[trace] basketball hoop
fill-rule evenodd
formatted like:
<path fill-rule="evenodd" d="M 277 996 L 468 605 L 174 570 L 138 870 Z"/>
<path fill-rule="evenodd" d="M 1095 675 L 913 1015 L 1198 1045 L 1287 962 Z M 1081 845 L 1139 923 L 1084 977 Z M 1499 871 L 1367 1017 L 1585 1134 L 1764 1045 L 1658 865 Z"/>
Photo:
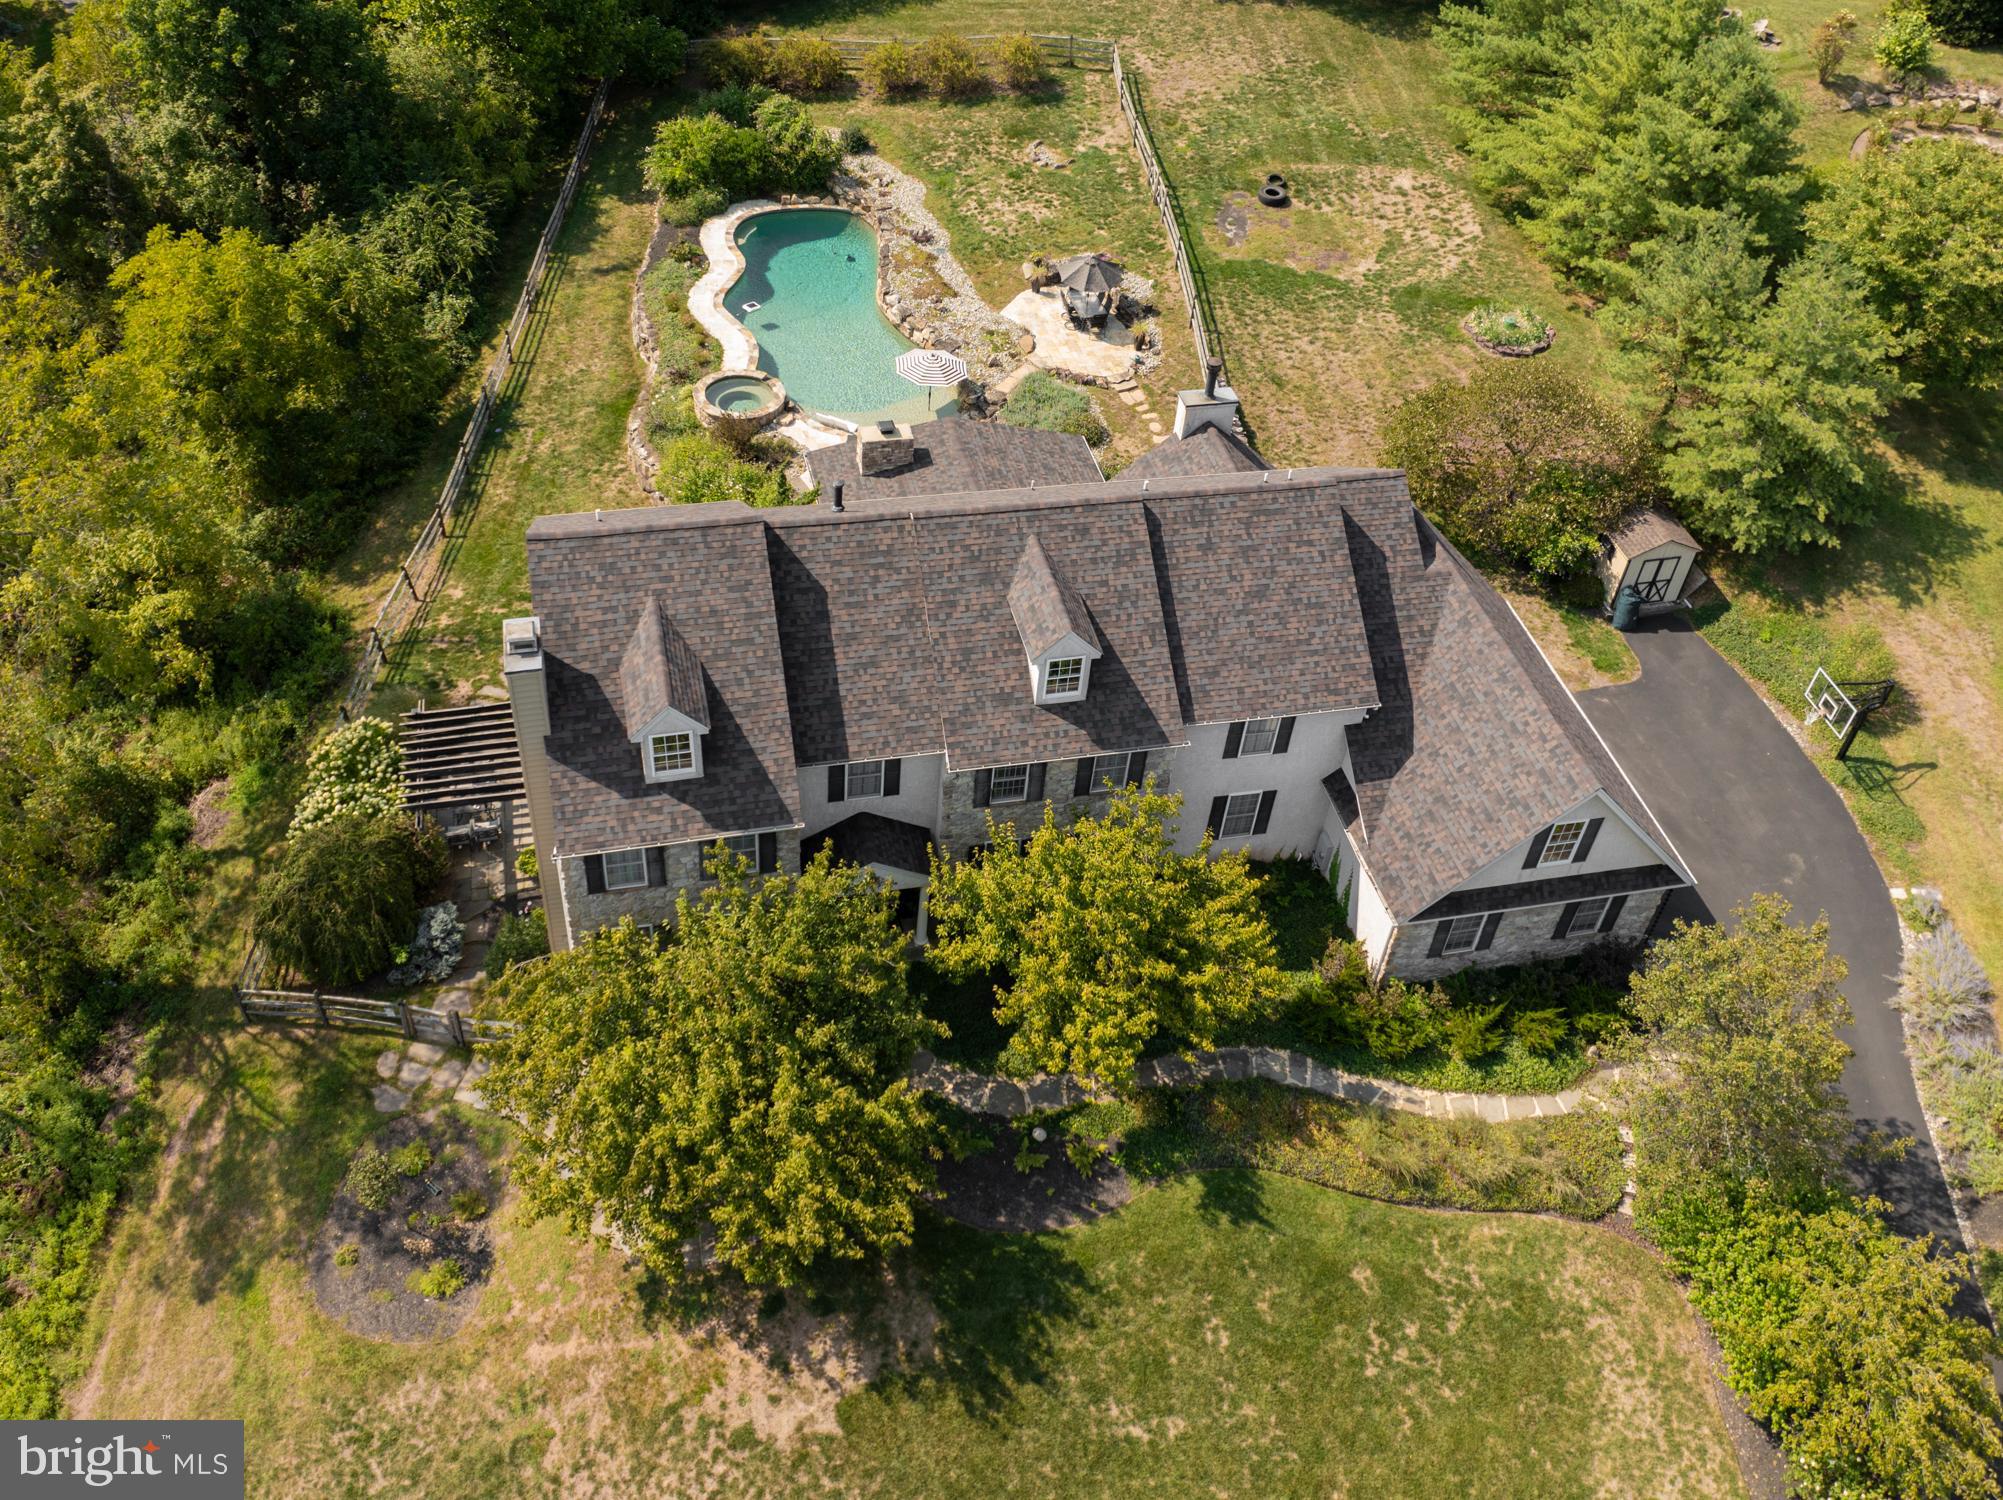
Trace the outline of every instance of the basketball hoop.
<path fill-rule="evenodd" d="M 1803 728 L 1811 727 L 1818 719 L 1828 724 L 1838 741 L 1837 759 L 1846 759 L 1856 735 L 1870 714 L 1889 703 L 1895 694 L 1895 682 L 1891 680 L 1837 681 L 1821 668 L 1817 667 L 1805 692 L 1808 708 Z M 1848 690 L 1865 689 L 1854 698 Z"/>

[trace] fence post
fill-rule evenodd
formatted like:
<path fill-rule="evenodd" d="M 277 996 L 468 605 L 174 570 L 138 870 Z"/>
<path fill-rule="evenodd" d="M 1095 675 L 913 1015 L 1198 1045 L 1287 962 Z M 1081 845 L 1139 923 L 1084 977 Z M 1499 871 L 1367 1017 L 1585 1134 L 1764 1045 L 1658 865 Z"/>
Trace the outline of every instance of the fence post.
<path fill-rule="evenodd" d="M 324 998 L 320 990 L 316 987 L 313 997 L 318 1024 L 324 1027 L 329 1024 L 329 1019 Z"/>
<path fill-rule="evenodd" d="M 461 1013 L 456 1011 L 446 1011 L 447 1016 L 450 1023 L 450 1028 L 456 1044 L 461 1048 L 465 1048 L 469 1046 L 465 1032 L 464 1019 Z"/>
<path fill-rule="evenodd" d="M 402 1032 L 406 1039 L 415 1039 L 416 1034 L 414 1022 L 408 1002 L 400 998 L 395 1002 L 401 1026 Z"/>

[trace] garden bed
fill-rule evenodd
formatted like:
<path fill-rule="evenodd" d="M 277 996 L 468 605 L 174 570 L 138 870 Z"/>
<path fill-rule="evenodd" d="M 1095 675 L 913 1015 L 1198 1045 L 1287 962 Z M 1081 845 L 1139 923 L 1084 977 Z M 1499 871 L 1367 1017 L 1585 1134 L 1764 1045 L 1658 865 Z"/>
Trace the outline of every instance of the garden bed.
<path fill-rule="evenodd" d="M 493 1249 L 488 1219 L 500 1186 L 468 1126 L 447 1113 L 430 1119 L 402 1116 L 382 1129 L 370 1144 L 389 1160 L 393 1182 L 382 1208 L 369 1208 L 357 1201 L 355 1170 L 336 1195 L 308 1256 L 307 1274 L 320 1309 L 352 1332 L 373 1339 L 408 1342 L 451 1336 L 469 1318 L 492 1271 Z"/>

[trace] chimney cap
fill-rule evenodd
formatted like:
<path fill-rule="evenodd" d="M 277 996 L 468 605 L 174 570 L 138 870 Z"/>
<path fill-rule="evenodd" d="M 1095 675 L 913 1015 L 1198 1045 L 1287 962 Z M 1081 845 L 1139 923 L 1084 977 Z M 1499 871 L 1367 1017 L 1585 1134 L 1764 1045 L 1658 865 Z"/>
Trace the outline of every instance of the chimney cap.
<path fill-rule="evenodd" d="M 1223 368 L 1223 361 L 1219 357 L 1211 356 L 1206 361 L 1204 392 L 1206 397 L 1214 399 Z"/>
<path fill-rule="evenodd" d="M 845 485 L 843 481 L 837 480 L 832 484 L 831 503 L 832 509 L 839 512 L 844 510 L 844 495 Z"/>

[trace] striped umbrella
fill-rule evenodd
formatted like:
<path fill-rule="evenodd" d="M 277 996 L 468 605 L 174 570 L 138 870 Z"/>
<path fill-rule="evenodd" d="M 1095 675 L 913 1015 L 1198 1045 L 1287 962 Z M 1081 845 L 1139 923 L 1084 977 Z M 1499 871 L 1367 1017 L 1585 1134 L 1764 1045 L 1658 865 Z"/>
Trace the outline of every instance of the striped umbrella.
<path fill-rule="evenodd" d="M 913 349 L 896 357 L 894 364 L 897 373 L 906 380 L 928 389 L 928 413 L 932 410 L 930 389 L 956 386 L 967 377 L 968 370 L 964 361 L 956 355 L 936 349 Z"/>

